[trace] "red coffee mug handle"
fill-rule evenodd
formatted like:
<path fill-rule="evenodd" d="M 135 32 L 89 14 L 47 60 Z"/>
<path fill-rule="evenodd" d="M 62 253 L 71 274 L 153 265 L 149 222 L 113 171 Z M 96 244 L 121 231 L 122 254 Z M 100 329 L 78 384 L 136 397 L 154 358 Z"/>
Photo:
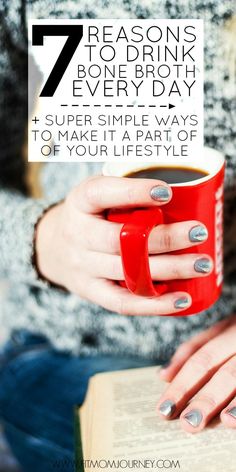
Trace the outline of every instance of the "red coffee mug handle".
<path fill-rule="evenodd" d="M 129 290 L 135 294 L 148 297 L 158 296 L 167 291 L 167 285 L 159 282 L 153 283 L 151 276 L 149 264 L 148 239 L 150 233 L 153 228 L 159 224 L 163 223 L 163 213 L 161 209 L 154 207 L 156 208 L 151 208 L 136 210 L 132 212 L 128 221 L 123 226 L 120 233 L 120 241 L 122 262 L 126 285 Z"/>

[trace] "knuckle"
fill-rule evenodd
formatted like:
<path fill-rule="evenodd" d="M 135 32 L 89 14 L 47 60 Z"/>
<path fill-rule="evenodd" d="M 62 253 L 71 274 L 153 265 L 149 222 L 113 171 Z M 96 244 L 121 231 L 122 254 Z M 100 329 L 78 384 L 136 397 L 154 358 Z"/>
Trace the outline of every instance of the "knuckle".
<path fill-rule="evenodd" d="M 119 252 L 118 251 L 119 243 L 118 245 L 119 239 L 119 233 L 115 228 L 111 227 L 107 233 L 107 241 L 108 251 L 109 251 L 113 253 Z M 112 226 L 111 224 L 110 226 Z"/>
<path fill-rule="evenodd" d="M 183 274 L 182 270 L 178 264 L 174 265 L 173 266 L 171 269 L 171 277 L 174 279 L 178 279 L 182 278 Z"/>
<path fill-rule="evenodd" d="M 202 372 L 203 370 L 203 373 L 207 371 L 212 367 L 213 363 L 213 355 L 209 350 L 205 349 L 199 349 L 189 360 L 190 366 L 192 366 L 194 370 L 196 368 Z"/>
<path fill-rule="evenodd" d="M 164 228 L 163 233 L 160 239 L 160 250 L 170 251 L 172 247 L 172 238 L 169 231 L 166 228 L 165 230 Z"/>
<path fill-rule="evenodd" d="M 198 401 L 203 402 L 208 405 L 211 409 L 213 409 L 217 406 L 217 402 L 215 398 L 209 393 L 210 394 L 202 392 L 200 393 L 194 397 L 194 401 Z"/>
<path fill-rule="evenodd" d="M 128 315 L 128 307 L 126 302 L 123 296 L 117 298 L 115 306 L 117 306 L 118 310 L 115 310 L 121 315 Z"/>
<path fill-rule="evenodd" d="M 121 258 L 118 256 L 112 256 L 111 260 L 111 264 L 110 269 L 111 273 L 110 276 L 116 279 L 121 279 L 122 273 L 122 269 Z"/>
<path fill-rule="evenodd" d="M 231 378 L 233 378 L 233 379 L 235 383 L 236 377 L 236 364 L 235 366 L 231 366 L 225 371 L 228 373 Z"/>
<path fill-rule="evenodd" d="M 94 204 L 96 204 L 99 199 L 100 195 L 100 187 L 98 184 L 99 177 L 95 176 L 90 177 L 92 178 L 87 179 L 83 185 L 84 195 L 85 200 L 89 203 L 93 205 Z"/>
<path fill-rule="evenodd" d="M 228 375 L 235 380 L 236 378 L 236 356 L 233 357 L 233 363 L 231 359 L 230 363 L 223 365 L 219 371 L 216 373 L 219 375 L 221 375 L 222 372 L 227 375 Z"/>
<path fill-rule="evenodd" d="M 137 190 L 134 185 L 129 185 L 127 188 L 127 203 L 134 204 L 132 203 L 136 203 L 137 199 Z"/>
<path fill-rule="evenodd" d="M 86 248 L 86 250 L 97 250 L 99 243 L 99 241 L 97 235 L 97 231 L 93 231 L 93 221 L 89 216 L 82 214 L 80 216 L 80 227 L 78 231 L 78 235 L 79 243 L 81 247 Z"/>

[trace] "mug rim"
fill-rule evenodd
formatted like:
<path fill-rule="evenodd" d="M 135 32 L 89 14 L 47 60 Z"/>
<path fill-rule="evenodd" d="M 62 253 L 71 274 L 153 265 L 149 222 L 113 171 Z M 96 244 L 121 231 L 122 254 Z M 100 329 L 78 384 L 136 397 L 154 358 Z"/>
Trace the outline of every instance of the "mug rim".
<path fill-rule="evenodd" d="M 225 158 L 224 154 L 217 150 L 208 146 L 204 146 L 203 150 L 203 154 L 199 160 L 196 156 L 184 161 L 182 157 L 181 158 L 169 159 L 168 161 L 162 160 L 155 162 L 145 162 L 143 163 L 139 161 L 123 162 L 106 162 L 103 167 L 102 174 L 105 176 L 126 177 L 129 173 L 141 170 L 147 168 L 162 166 L 173 168 L 179 165 L 182 167 L 204 171 L 208 173 L 207 175 L 198 179 L 180 183 L 171 183 L 170 186 L 173 187 L 197 186 L 212 179 L 224 166 L 225 162 Z M 112 171 L 112 167 L 116 171 Z"/>

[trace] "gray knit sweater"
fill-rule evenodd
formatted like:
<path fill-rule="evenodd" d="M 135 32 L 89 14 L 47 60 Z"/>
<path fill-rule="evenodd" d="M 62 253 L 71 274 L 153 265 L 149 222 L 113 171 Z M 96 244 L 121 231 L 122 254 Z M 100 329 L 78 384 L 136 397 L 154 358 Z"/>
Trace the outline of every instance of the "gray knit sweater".
<path fill-rule="evenodd" d="M 225 23 L 234 13 L 235 0 L 194 0 L 143 0 L 88 1 L 84 0 L 0 0 L 0 38 L 2 42 L 0 52 L 0 143 L 1 161 L 0 180 L 1 184 L 0 199 L 0 278 L 7 280 L 7 293 L 1 304 L 5 324 L 9 330 L 24 328 L 31 332 L 44 334 L 56 348 L 77 355 L 104 353 L 111 354 L 127 354 L 164 359 L 172 354 L 180 342 L 229 315 L 236 309 L 236 173 L 235 78 L 228 63 L 228 57 L 224 49 L 225 40 L 224 33 Z M 227 166 L 225 190 L 225 276 L 224 293 L 215 306 L 206 312 L 188 317 L 121 316 L 81 299 L 77 296 L 50 287 L 40 279 L 31 262 L 34 226 L 45 208 L 65 196 L 72 187 L 91 174 L 100 172 L 99 165 L 89 164 L 49 164 L 44 166 L 41 177 L 44 191 L 44 200 L 31 199 L 24 195 L 24 166 L 20 158 L 26 123 L 25 107 L 27 90 L 26 54 L 27 50 L 27 33 L 25 21 L 27 17 L 34 18 L 94 18 L 203 18 L 205 22 L 205 143 L 225 153 L 227 160 Z"/>

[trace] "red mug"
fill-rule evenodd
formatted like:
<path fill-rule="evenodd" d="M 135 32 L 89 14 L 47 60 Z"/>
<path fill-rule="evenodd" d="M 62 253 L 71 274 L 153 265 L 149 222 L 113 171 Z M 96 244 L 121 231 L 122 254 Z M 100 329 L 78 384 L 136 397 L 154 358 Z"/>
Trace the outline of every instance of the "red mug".
<path fill-rule="evenodd" d="M 171 201 L 162 207 L 155 207 L 136 209 L 111 209 L 107 216 L 108 220 L 123 224 L 120 235 L 120 244 L 122 263 L 124 272 L 125 282 L 120 282 L 121 285 L 126 286 L 133 294 L 149 297 L 157 297 L 164 293 L 179 291 L 185 291 L 192 296 L 192 305 L 179 314 L 173 313 L 174 316 L 184 316 L 198 313 L 208 308 L 217 301 L 221 293 L 223 278 L 223 197 L 224 175 L 224 156 L 218 151 L 205 147 L 203 156 L 189 158 L 188 162 L 179 157 L 171 161 L 160 161 L 153 163 L 124 162 L 120 163 L 111 162 L 104 164 L 103 175 L 122 177 L 138 170 L 153 167 L 181 167 L 200 170 L 207 174 L 199 179 L 177 184 L 170 184 L 173 194 Z M 204 253 L 210 255 L 214 262 L 214 269 L 208 277 L 166 281 L 153 283 L 150 272 L 148 248 L 148 237 L 152 229 L 159 224 L 179 222 L 187 220 L 197 220 L 205 224 L 208 230 L 208 240 L 194 247 L 194 252 L 200 254 Z M 176 251 L 172 251 L 171 254 L 184 254 L 193 252 L 193 247 Z"/>

